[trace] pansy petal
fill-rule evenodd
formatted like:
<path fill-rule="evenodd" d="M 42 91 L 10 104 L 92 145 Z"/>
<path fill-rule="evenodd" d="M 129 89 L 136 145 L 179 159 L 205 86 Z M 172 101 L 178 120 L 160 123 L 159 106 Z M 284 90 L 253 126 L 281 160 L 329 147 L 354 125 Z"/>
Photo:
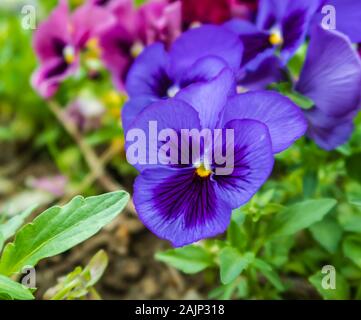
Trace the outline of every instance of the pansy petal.
<path fill-rule="evenodd" d="M 199 114 L 202 128 L 206 128 L 213 129 L 219 121 L 220 115 L 224 108 L 229 97 L 235 93 L 235 80 L 232 71 L 227 68 L 222 71 L 215 79 L 206 83 L 197 83 L 180 90 L 176 97 L 178 99 L 186 102 L 194 108 Z"/>
<path fill-rule="evenodd" d="M 262 90 L 266 89 L 269 84 L 276 82 L 280 82 L 285 79 L 285 73 L 283 70 L 283 65 L 279 58 L 274 56 L 270 56 L 261 61 L 257 68 L 254 70 L 248 68 L 243 78 L 239 80 L 238 84 L 239 84 L 241 90 L 247 91 L 252 90 Z"/>
<path fill-rule="evenodd" d="M 317 26 L 311 34 L 311 39 L 305 63 L 295 90 L 312 99 L 320 110 L 327 115 L 336 116 L 342 116 L 349 113 L 357 108 L 360 102 L 361 84 L 361 64 L 360 59 L 357 53 L 353 48 L 348 38 L 344 35 L 335 31 L 329 31 Z"/>
<path fill-rule="evenodd" d="M 208 56 L 198 60 L 183 74 L 179 84 L 179 88 L 184 88 L 193 83 L 200 82 L 208 81 L 214 79 L 223 69 L 227 67 L 226 62 L 221 58 L 214 56 Z"/>
<path fill-rule="evenodd" d="M 34 42 L 33 40 L 34 49 L 40 61 L 44 62 L 49 59 L 57 57 L 61 57 L 63 54 L 63 50 L 70 41 L 69 22 L 69 12 L 66 0 L 61 0 L 58 5 L 45 21 L 40 24 L 34 34 Z"/>
<path fill-rule="evenodd" d="M 117 24 L 105 31 L 100 38 L 101 56 L 104 63 L 111 73 L 114 84 L 118 90 L 124 91 L 124 84 L 126 77 L 128 71 L 133 60 L 131 53 L 131 48 L 133 44 L 133 37 L 121 24 Z"/>
<path fill-rule="evenodd" d="M 273 148 L 273 153 L 278 153 L 284 150 L 294 143 L 294 141 L 301 137 L 305 132 L 307 128 L 307 122 L 301 110 L 289 99 L 275 92 L 267 91 L 254 91 L 235 96 L 230 99 L 225 109 L 223 123 L 226 123 L 234 119 L 251 119 L 259 121 L 267 125 L 271 137 Z"/>
<path fill-rule="evenodd" d="M 53 58 L 40 66 L 33 74 L 31 79 L 31 83 L 34 88 L 41 96 L 45 98 L 49 98 L 53 96 L 56 92 L 61 82 L 74 73 L 78 66 L 78 62 L 74 62 L 72 65 L 68 65 L 63 59 Z"/>
<path fill-rule="evenodd" d="M 164 45 L 160 43 L 155 43 L 144 50 L 134 63 L 128 73 L 126 83 L 126 88 L 129 95 L 133 97 L 145 95 L 160 98 L 167 97 L 167 91 L 172 86 L 172 82 L 168 75 L 167 71 L 169 63 L 169 59 L 168 54 L 165 50 Z"/>
<path fill-rule="evenodd" d="M 274 160 L 272 149 L 272 144 L 268 129 L 266 125 L 258 121 L 252 120 L 234 120 L 227 123 L 224 130 L 233 130 L 234 138 L 233 146 L 229 141 L 224 147 L 228 152 L 232 149 L 234 153 L 233 157 L 229 155 L 226 161 L 227 167 L 233 166 L 233 171 L 231 174 L 219 175 L 216 174 L 212 177 L 217 184 L 216 192 L 220 197 L 234 209 L 239 207 L 248 201 L 266 181 L 272 171 Z M 227 135 L 224 132 L 223 136 Z"/>
<path fill-rule="evenodd" d="M 86 5 L 81 6 L 75 10 L 71 18 L 71 21 L 73 33 L 73 40 L 76 46 L 80 48 L 85 47 L 87 41 L 93 38 L 97 38 L 100 34 L 113 25 L 116 21 L 114 16 L 107 10 L 98 6 L 93 5 L 89 4 L 84 4 Z"/>
<path fill-rule="evenodd" d="M 315 141 L 317 145 L 326 150 L 330 151 L 347 142 L 350 138 L 354 129 L 353 121 L 353 117 L 348 115 L 342 118 L 338 117 L 328 116 L 318 109 L 314 107 L 314 109 L 306 111 L 305 114 L 309 122 L 309 126 L 308 130 L 307 135 Z"/>
<path fill-rule="evenodd" d="M 239 36 L 243 44 L 244 50 L 242 61 L 242 65 L 245 65 L 259 54 L 272 47 L 271 43 L 269 41 L 269 33 L 265 31 L 259 29 L 253 24 L 251 22 L 239 19 L 233 19 L 223 24 L 226 28 L 232 31 Z"/>
<path fill-rule="evenodd" d="M 133 98 L 126 102 L 122 110 L 122 121 L 124 132 L 127 132 L 130 126 L 139 114 L 148 106 L 152 103 L 156 101 L 154 98 L 147 96 L 139 96 L 141 97 L 137 97 Z"/>
<path fill-rule="evenodd" d="M 203 179 L 194 174 L 194 168 L 178 169 L 165 167 L 154 170 L 150 169 L 144 171 L 141 175 L 137 177 L 134 187 L 134 201 L 139 217 L 146 227 L 159 237 L 169 241 L 176 247 L 187 245 L 205 238 L 213 237 L 225 231 L 230 221 L 231 213 L 231 209 L 227 203 L 219 198 L 220 194 L 216 192 L 213 182 L 209 179 Z"/>
<path fill-rule="evenodd" d="M 182 21 L 181 7 L 182 5 L 180 1 L 176 1 L 171 3 L 167 0 L 153 0 L 143 4 L 139 9 L 137 13 L 138 13 L 140 25 L 139 32 L 142 42 L 148 45 L 157 41 L 161 41 L 169 46 L 181 33 Z"/>
<path fill-rule="evenodd" d="M 257 24 L 258 28 L 265 30 L 268 30 L 274 26 L 278 22 L 279 22 L 285 13 L 290 0 L 260 0 L 256 24 Z"/>
<path fill-rule="evenodd" d="M 172 129 L 176 134 L 180 133 L 182 129 L 196 129 L 200 130 L 200 123 L 198 114 L 196 110 L 185 102 L 175 99 L 170 99 L 166 100 L 159 100 L 146 107 L 136 118 L 131 124 L 126 136 L 126 151 L 135 142 L 129 137 L 133 137 L 133 134 L 137 135 L 141 132 L 147 143 L 141 151 L 145 157 L 145 163 L 133 163 L 136 162 L 133 158 L 129 158 L 134 154 L 127 154 L 128 162 L 140 171 L 160 165 L 157 156 L 159 149 L 163 144 L 161 141 L 158 141 L 158 133 L 164 129 Z M 139 156 L 137 154 L 134 158 Z"/>
<path fill-rule="evenodd" d="M 326 0 L 323 7 L 327 9 L 326 5 L 330 5 L 334 7 L 336 16 L 335 17 L 336 26 L 336 30 L 345 34 L 350 38 L 352 42 L 357 43 L 361 43 L 361 23 L 360 25 L 361 17 L 361 2 L 353 0 Z M 323 20 L 329 12 L 328 10 L 325 10 L 325 13 L 319 13 L 315 19 L 318 25 Z"/>
<path fill-rule="evenodd" d="M 312 18 L 318 9 L 322 1 L 323 0 L 305 0 L 301 1 L 289 1 L 286 11 L 283 17 L 282 16 L 281 26 L 283 38 L 283 44 L 281 50 L 281 56 L 285 61 L 289 60 L 303 42 L 308 31 Z"/>
<path fill-rule="evenodd" d="M 237 35 L 222 26 L 205 25 L 200 27 L 189 30 L 181 35 L 173 44 L 170 51 L 170 58 L 172 69 L 170 70 L 174 79 L 179 81 L 183 73 L 192 66 L 195 61 L 208 55 L 220 57 L 225 61 L 231 69 L 237 71 L 240 65 L 243 52 L 243 46 Z"/>

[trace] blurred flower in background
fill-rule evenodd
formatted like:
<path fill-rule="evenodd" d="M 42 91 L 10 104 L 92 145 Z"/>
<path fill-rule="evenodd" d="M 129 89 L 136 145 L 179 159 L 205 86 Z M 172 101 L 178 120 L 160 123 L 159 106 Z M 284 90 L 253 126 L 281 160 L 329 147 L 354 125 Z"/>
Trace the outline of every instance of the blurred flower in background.
<path fill-rule="evenodd" d="M 198 23 L 209 23 L 220 24 L 234 17 L 251 20 L 257 10 L 258 0 L 199 0 L 195 1 L 191 0 L 182 0 L 182 18 L 183 22 L 186 27 Z"/>
<path fill-rule="evenodd" d="M 40 24 L 34 35 L 34 48 L 41 65 L 32 77 L 32 83 L 35 89 L 45 98 L 49 98 L 55 94 L 61 82 L 68 77 L 76 72 L 79 67 L 79 55 L 81 50 L 92 44 L 101 31 L 113 23 L 113 17 L 106 10 L 90 5 L 86 5 L 78 8 L 74 13 L 70 13 L 66 0 L 61 0 L 58 6 L 52 13 L 47 20 Z M 95 24 L 94 21 L 101 21 Z"/>
<path fill-rule="evenodd" d="M 97 99 L 88 95 L 83 95 L 71 102 L 65 110 L 65 114 L 68 119 L 74 123 L 80 131 L 89 131 L 97 129 L 101 127 L 101 121 L 102 117 L 105 112 L 105 108 L 101 102 Z"/>
<path fill-rule="evenodd" d="M 33 188 L 36 189 L 48 192 L 54 196 L 56 197 L 60 197 L 64 195 L 67 187 L 68 180 L 65 176 L 61 175 L 56 175 L 54 176 L 46 176 L 37 178 L 33 178 L 29 179 L 28 185 Z"/>

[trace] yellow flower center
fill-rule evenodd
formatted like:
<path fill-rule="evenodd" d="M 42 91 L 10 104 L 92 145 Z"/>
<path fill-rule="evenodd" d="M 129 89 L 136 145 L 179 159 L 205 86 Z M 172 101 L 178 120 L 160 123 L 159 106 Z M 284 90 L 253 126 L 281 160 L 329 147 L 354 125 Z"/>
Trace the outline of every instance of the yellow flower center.
<path fill-rule="evenodd" d="M 86 44 L 86 48 L 88 49 L 88 53 L 87 57 L 90 58 L 94 58 L 96 59 L 100 57 L 101 53 L 101 49 L 99 45 L 99 39 L 95 37 L 93 37 L 88 40 Z"/>
<path fill-rule="evenodd" d="M 205 164 L 201 164 L 197 167 L 196 172 L 196 174 L 202 178 L 206 178 L 211 175 L 212 171 L 211 170 L 206 168 L 204 165 Z"/>
<path fill-rule="evenodd" d="M 283 44 L 283 39 L 282 35 L 278 32 L 273 32 L 269 37 L 269 42 L 273 45 L 279 45 Z"/>
<path fill-rule="evenodd" d="M 142 52 L 144 48 L 144 45 L 142 43 L 137 41 L 137 42 L 134 43 L 130 50 L 131 55 L 133 58 L 137 58 Z"/>
<path fill-rule="evenodd" d="M 75 60 L 75 51 L 74 47 L 70 46 L 66 46 L 63 51 L 63 55 L 66 63 L 68 64 L 72 64 Z"/>

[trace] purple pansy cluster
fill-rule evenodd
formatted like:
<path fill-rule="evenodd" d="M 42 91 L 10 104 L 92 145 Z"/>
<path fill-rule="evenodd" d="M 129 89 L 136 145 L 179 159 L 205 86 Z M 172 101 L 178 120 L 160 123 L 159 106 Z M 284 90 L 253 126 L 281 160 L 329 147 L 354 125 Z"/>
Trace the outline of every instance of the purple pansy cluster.
<path fill-rule="evenodd" d="M 203 140 L 198 147 L 201 151 L 197 160 L 189 163 L 139 163 L 134 165 L 140 173 L 134 185 L 134 204 L 141 220 L 152 232 L 178 247 L 225 232 L 229 223 L 232 211 L 247 202 L 266 181 L 273 168 L 274 155 L 286 149 L 305 134 L 325 150 L 332 150 L 348 141 L 353 131 L 353 120 L 360 106 L 361 82 L 361 61 L 353 43 L 360 42 L 360 33 L 351 26 L 359 17 L 360 5 L 350 0 L 260 0 L 255 21 L 235 18 L 222 24 L 206 24 L 189 29 L 182 33 L 181 1 L 152 0 L 136 10 L 129 0 L 92 0 L 71 14 L 64 0 L 46 21 L 41 25 L 35 36 L 35 46 L 41 65 L 33 78 L 33 84 L 44 97 L 50 97 L 55 93 L 61 81 L 76 71 L 79 65 L 79 56 L 83 50 L 96 46 L 105 65 L 111 72 L 116 87 L 127 92 L 129 99 L 121 112 L 125 136 L 137 129 L 145 133 L 145 140 L 149 142 L 152 138 L 148 130 L 150 123 L 157 123 L 158 130 L 172 129 L 178 138 L 184 129 L 201 131 L 207 129 L 223 133 L 230 129 L 234 132 L 232 169 L 229 175 L 217 175 L 217 169 L 222 166 L 211 157 L 215 149 L 226 150 L 227 142 L 215 139 L 211 147 Z M 278 92 L 270 90 L 273 83 L 287 82 L 291 92 L 312 102 L 311 106 L 304 108 Z M 336 30 L 331 30 L 322 23 L 324 5 L 333 6 L 339 11 Z M 307 53 L 300 72 L 296 76 L 289 71 L 288 64 L 302 46 L 307 46 Z M 159 150 L 167 145 L 171 154 L 179 149 L 179 145 L 164 140 L 155 146 Z M 145 152 L 149 158 L 153 151 L 147 144 Z M 126 150 L 131 149 L 131 143 L 126 141 Z"/>

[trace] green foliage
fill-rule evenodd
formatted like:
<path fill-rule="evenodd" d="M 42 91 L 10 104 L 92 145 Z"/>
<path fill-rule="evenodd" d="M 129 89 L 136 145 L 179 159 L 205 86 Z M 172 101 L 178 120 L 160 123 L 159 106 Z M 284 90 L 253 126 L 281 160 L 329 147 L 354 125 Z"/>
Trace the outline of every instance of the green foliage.
<path fill-rule="evenodd" d="M 108 255 L 102 250 L 93 256 L 88 265 L 84 269 L 81 267 L 77 267 L 71 272 L 64 277 L 60 278 L 56 286 L 47 290 L 44 296 L 45 299 L 56 300 L 67 300 L 84 299 L 88 296 L 90 300 L 97 300 L 100 298 L 95 289 L 94 286 L 102 276 L 108 264 Z"/>
<path fill-rule="evenodd" d="M 315 104 L 314 103 L 311 99 L 305 96 L 294 90 L 293 89 L 291 84 L 287 82 L 280 82 L 282 83 L 277 83 L 270 85 L 270 89 L 276 90 L 293 101 L 293 102 L 301 108 L 305 110 L 311 109 Z"/>
<path fill-rule="evenodd" d="M 361 153 L 355 153 L 346 159 L 346 169 L 348 174 L 351 178 L 357 180 L 355 181 L 361 182 L 361 172 L 360 168 L 361 160 Z"/>
<path fill-rule="evenodd" d="M 226 247 L 221 250 L 219 255 L 220 265 L 220 275 L 222 284 L 227 284 L 235 280 L 248 266 L 252 262 L 254 258 L 254 254 L 252 252 L 248 252 L 242 255 L 234 248 L 230 247 Z"/>
<path fill-rule="evenodd" d="M 270 229 L 269 233 L 271 237 L 275 237 L 286 236 L 291 235 L 305 228 L 309 227 L 316 222 L 320 221 L 336 204 L 336 200 L 332 199 L 321 199 L 319 200 L 309 200 L 302 202 L 298 203 L 287 208 L 279 213 L 272 221 L 270 225 Z"/>
<path fill-rule="evenodd" d="M 185 247 L 169 250 L 165 252 L 161 252 L 156 254 L 156 258 L 160 261 L 166 262 L 184 272 L 190 274 L 199 272 L 214 264 L 213 259 L 211 254 L 207 252 L 204 248 L 195 245 L 191 245 Z"/>
<path fill-rule="evenodd" d="M 122 191 L 97 196 L 84 199 L 79 196 L 75 198 L 63 207 L 56 206 L 49 209 L 39 216 L 30 224 L 26 225 L 17 232 L 14 243 L 7 244 L 0 259 L 0 273 L 8 276 L 21 271 L 22 267 L 27 266 L 34 266 L 39 260 L 59 254 L 84 241 L 96 233 L 119 214 L 129 200 L 128 195 Z"/>
<path fill-rule="evenodd" d="M 335 288 L 333 289 L 325 289 L 322 284 L 323 280 L 325 279 L 325 275 L 320 272 L 318 272 L 310 277 L 309 280 L 312 285 L 316 288 L 318 292 L 324 299 L 329 300 L 344 300 L 349 299 L 350 295 L 349 288 L 349 286 L 345 278 L 340 274 L 339 273 L 336 277 L 336 281 Z"/>
<path fill-rule="evenodd" d="M 36 206 L 33 206 L 21 213 L 14 216 L 4 223 L 0 224 L 0 237 L 3 241 L 2 240 L 3 243 L 14 235 L 17 230 L 21 227 L 27 217 L 34 211 Z M 1 244 L 0 243 L 0 252 L 2 248 Z"/>
<path fill-rule="evenodd" d="M 329 253 L 333 254 L 336 253 L 343 233 L 342 227 L 339 224 L 335 218 L 331 217 L 327 217 L 319 222 L 314 224 L 310 227 L 310 231 L 315 240 L 319 242 L 322 247 L 326 249 Z"/>
<path fill-rule="evenodd" d="M 5 276 L 1 275 L 0 276 L 0 300 L 31 300 L 35 298 L 33 296 L 29 289 L 18 283 Z"/>
<path fill-rule="evenodd" d="M 8 277 L 20 272 L 24 267 L 34 266 L 41 260 L 61 253 L 73 247 L 89 238 L 117 216 L 125 206 L 129 199 L 129 195 L 123 191 L 85 198 L 78 196 L 62 207 L 56 206 L 45 211 L 32 221 L 16 232 L 14 243 L 7 244 L 0 259 L 0 296 L 15 299 L 32 299 L 30 291 Z M 84 296 L 90 291 L 95 294 L 93 286 L 99 279 L 107 266 L 107 256 L 101 251 L 93 258 L 85 269 L 78 268 L 56 287 L 54 296 L 58 298 L 80 298 Z M 3 241 L 5 240 L 4 236 L 9 237 L 32 210 L 32 208 L 14 218 L 1 226 Z"/>

